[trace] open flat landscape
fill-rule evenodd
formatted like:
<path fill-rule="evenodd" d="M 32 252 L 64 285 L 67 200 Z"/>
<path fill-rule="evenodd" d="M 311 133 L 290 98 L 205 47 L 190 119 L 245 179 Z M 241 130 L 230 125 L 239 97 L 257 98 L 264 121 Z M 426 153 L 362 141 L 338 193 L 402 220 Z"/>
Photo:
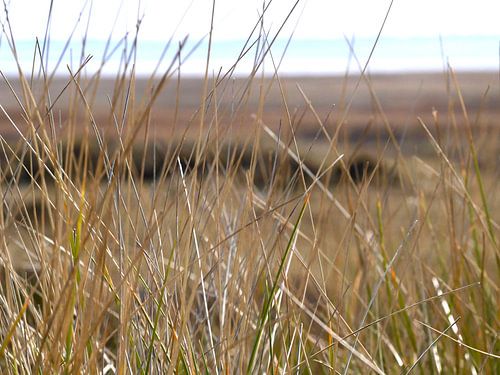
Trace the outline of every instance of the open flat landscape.
<path fill-rule="evenodd" d="M 301 76 L 273 78 L 235 78 L 220 80 L 214 88 L 214 80 L 209 80 L 207 91 L 219 107 L 220 126 L 234 128 L 235 133 L 246 135 L 254 132 L 252 115 L 261 110 L 263 120 L 274 129 L 278 129 L 286 114 L 285 102 L 291 117 L 301 120 L 297 135 L 301 137 L 313 137 L 318 127 L 313 108 L 328 130 L 334 132 L 340 123 L 355 141 L 362 132 L 384 136 L 386 117 L 392 130 L 398 134 L 422 134 L 416 117 L 432 123 L 432 110 L 438 111 L 442 127 L 450 126 L 454 120 L 463 128 L 463 116 L 460 106 L 458 90 L 463 97 L 466 108 L 474 128 L 497 130 L 500 111 L 498 104 L 500 92 L 498 72 L 457 72 L 453 78 L 447 72 L 413 73 L 381 74 L 361 78 L 354 74 L 343 76 Z M 203 78 L 173 76 L 162 89 L 155 101 L 151 124 L 159 136 L 170 136 L 173 128 L 178 129 L 195 128 L 204 86 Z M 110 100 L 116 93 L 129 88 L 129 82 L 117 81 L 111 78 L 101 78 L 98 83 L 93 82 L 83 86 L 97 124 L 104 129 L 113 125 L 109 118 L 112 107 Z M 158 83 L 144 78 L 136 78 L 131 89 L 137 102 L 141 100 L 148 101 L 152 89 Z M 18 102 L 4 81 L 0 88 L 0 96 L 3 106 L 13 118 L 20 116 Z M 68 90 L 53 104 L 60 114 L 59 122 L 62 129 L 70 111 L 69 104 L 73 97 Z M 62 92 L 69 80 L 55 77 L 49 86 L 52 100 Z M 6 118 L 2 115 L 1 124 L 4 137 L 17 136 Z M 9 80 L 17 95 L 21 94 L 20 82 L 14 77 Z M 43 85 L 34 83 L 34 91 L 44 91 Z M 450 118 L 454 113 L 456 120 Z"/>

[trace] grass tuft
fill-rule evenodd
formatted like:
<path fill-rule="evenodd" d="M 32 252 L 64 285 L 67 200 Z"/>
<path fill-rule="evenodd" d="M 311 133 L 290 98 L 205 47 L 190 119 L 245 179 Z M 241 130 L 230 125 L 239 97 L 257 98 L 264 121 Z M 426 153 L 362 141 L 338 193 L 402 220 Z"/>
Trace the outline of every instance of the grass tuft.
<path fill-rule="evenodd" d="M 298 10 L 295 1 L 274 34 L 263 25 L 270 3 L 263 8 L 237 60 L 228 71 L 214 70 L 209 47 L 203 77 L 185 77 L 182 64 L 191 56 L 186 37 L 177 45 L 167 42 L 172 61 L 161 61 L 152 77 L 138 77 L 135 72 L 138 36 L 127 36 L 113 50 L 124 56 L 112 79 L 90 69 L 91 56 L 84 55 L 63 73 L 47 66 L 38 41 L 32 66 L 21 66 L 7 16 L 2 36 L 19 68 L 16 76 L 1 75 L 0 192 L 3 198 L 0 213 L 0 373 L 290 373 L 449 373 L 500 373 L 499 313 L 498 302 L 500 275 L 498 161 L 498 116 L 487 105 L 491 95 L 498 102 L 498 92 L 458 85 L 463 75 L 450 69 L 442 75 L 433 75 L 434 95 L 408 105 L 391 94 L 409 86 L 398 77 L 370 77 L 350 48 L 361 72 L 340 77 L 282 77 L 279 68 L 284 56 L 276 56 L 273 44 Z M 250 58 L 254 65 L 249 76 L 235 76 L 235 69 Z M 331 89 L 340 107 L 321 101 Z M 438 77 L 443 78 L 444 90 L 438 89 Z M 57 62 L 64 66 L 66 50 Z"/>

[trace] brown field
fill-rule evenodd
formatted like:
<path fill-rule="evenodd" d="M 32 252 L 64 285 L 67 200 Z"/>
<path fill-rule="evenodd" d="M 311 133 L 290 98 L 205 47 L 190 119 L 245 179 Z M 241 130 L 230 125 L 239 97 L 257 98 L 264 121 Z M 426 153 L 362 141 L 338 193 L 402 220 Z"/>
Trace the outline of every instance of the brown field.
<path fill-rule="evenodd" d="M 214 81 L 208 82 L 208 93 L 215 93 L 206 101 L 209 106 L 211 97 L 218 102 L 217 125 L 227 141 L 239 141 L 255 135 L 257 127 L 255 115 L 272 130 L 284 134 L 294 134 L 299 142 L 309 145 L 314 140 L 315 147 L 328 146 L 327 137 L 340 132 L 337 143 L 340 148 L 360 144 L 372 151 L 385 147 L 392 134 L 399 144 L 400 151 L 408 155 L 435 155 L 425 133 L 418 121 L 419 116 L 435 135 L 438 124 L 444 137 L 454 129 L 456 137 L 465 139 L 463 132 L 465 121 L 459 95 L 462 94 L 472 131 L 477 134 L 480 144 L 498 133 L 500 113 L 500 78 L 496 72 L 464 72 L 455 74 L 455 78 L 445 73 L 419 73 L 376 75 L 361 79 L 357 76 L 303 77 L 288 77 L 277 79 L 240 79 L 223 80 L 214 87 Z M 173 76 L 157 98 L 148 119 L 149 137 L 166 143 L 186 137 L 190 140 L 197 139 L 201 98 L 203 93 L 203 78 L 183 78 L 178 81 Z M 102 79 L 83 87 L 97 125 L 105 134 L 110 142 L 117 136 L 112 114 L 119 117 L 122 108 L 110 102 L 112 97 L 123 99 L 124 91 L 129 89 L 127 82 L 110 79 Z M 55 132 L 63 132 L 75 118 L 88 126 L 76 126 L 76 132 L 90 131 L 88 112 L 81 106 L 75 110 L 70 104 L 76 95 L 64 89 L 69 81 L 56 78 L 50 84 L 51 96 L 60 96 L 52 109 L 57 114 Z M 21 128 L 25 126 L 16 99 L 5 82 L 0 88 L 0 99 L 8 114 Z M 156 82 L 138 78 L 130 88 L 134 98 L 134 104 L 140 107 L 140 101 L 149 102 L 152 89 Z M 20 136 L 2 113 L 0 125 L 4 139 L 15 142 Z M 497 163 L 498 150 L 492 149 L 483 163 Z M 10 84 L 18 95 L 23 95 L 19 83 L 15 78 Z M 214 128 L 213 112 L 207 128 Z M 385 153 L 395 154 L 390 143 Z M 43 91 L 43 86 L 35 86 L 33 92 Z M 437 111 L 437 124 L 432 112 Z M 317 121 L 322 121 L 324 132 Z"/>

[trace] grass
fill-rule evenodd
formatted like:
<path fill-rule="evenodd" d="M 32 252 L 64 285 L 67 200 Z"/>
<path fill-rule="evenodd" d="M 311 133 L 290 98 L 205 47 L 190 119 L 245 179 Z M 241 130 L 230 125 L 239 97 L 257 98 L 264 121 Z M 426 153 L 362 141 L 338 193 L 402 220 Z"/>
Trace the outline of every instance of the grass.
<path fill-rule="evenodd" d="M 434 153 L 408 154 L 400 142 L 367 75 L 360 75 L 358 85 L 367 84 L 373 100 L 373 116 L 382 120 L 385 137 L 373 148 L 363 135 L 358 143 L 349 139 L 349 104 L 339 116 L 322 116 L 302 88 L 298 88 L 315 123 L 304 124 L 301 111 L 292 111 L 273 56 L 272 65 L 277 69 L 271 79 L 260 74 L 260 59 L 271 56 L 271 37 L 259 31 L 259 21 L 242 54 L 255 53 L 256 69 L 251 76 L 232 81 L 232 72 L 211 77 L 207 68 L 198 105 L 186 123 L 180 122 L 182 77 L 178 60 L 183 44 L 167 72 L 150 78 L 144 92 L 138 92 L 131 53 L 125 57 L 115 79 L 107 106 L 96 104 L 101 74 L 85 72 L 86 56 L 78 69 L 68 70 L 62 90 L 53 93 L 54 75 L 35 59 L 28 75 L 21 66 L 17 78 L 2 76 L 9 93 L 16 98 L 16 109 L 0 107 L 10 130 L 18 134 L 13 138 L 0 137 L 0 191 L 4 199 L 0 217 L 0 366 L 2 373 L 294 373 L 499 373 L 499 231 L 498 166 L 483 166 L 481 160 L 494 160 L 499 138 L 484 132 L 480 110 L 472 121 L 457 76 L 451 68 L 443 74 L 449 83 L 447 113 L 434 113 L 434 123 L 420 120 L 421 147 Z M 175 85 L 176 104 L 168 131 L 158 134 L 153 115 L 162 108 L 157 99 L 166 85 Z M 280 125 L 266 123 L 266 103 L 271 85 L 279 85 L 282 115 Z M 222 99 L 236 83 L 238 96 L 229 109 Z M 250 130 L 239 135 L 237 123 L 243 119 Z M 248 98 L 253 92 L 260 98 L 254 108 Z M 301 137 L 301 127 L 307 127 L 309 138 Z M 16 42 L 3 32 L 12 47 Z"/>

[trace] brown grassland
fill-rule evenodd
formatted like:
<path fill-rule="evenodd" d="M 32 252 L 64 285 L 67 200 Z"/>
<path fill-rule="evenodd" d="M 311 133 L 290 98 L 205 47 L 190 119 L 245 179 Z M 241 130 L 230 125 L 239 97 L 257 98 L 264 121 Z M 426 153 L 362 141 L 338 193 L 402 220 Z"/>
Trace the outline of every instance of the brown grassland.
<path fill-rule="evenodd" d="M 500 80 L 498 72 L 455 72 L 451 69 L 436 73 L 294 77 L 256 74 L 238 78 L 215 74 L 200 78 L 180 76 L 176 68 L 152 78 L 134 76 L 131 61 L 124 61 L 115 78 L 80 71 L 56 76 L 38 69 L 3 78 L 0 90 L 0 192 L 3 196 L 0 217 L 0 364 L 1 373 L 393 373 L 500 373 L 499 319 L 500 223 Z"/>

